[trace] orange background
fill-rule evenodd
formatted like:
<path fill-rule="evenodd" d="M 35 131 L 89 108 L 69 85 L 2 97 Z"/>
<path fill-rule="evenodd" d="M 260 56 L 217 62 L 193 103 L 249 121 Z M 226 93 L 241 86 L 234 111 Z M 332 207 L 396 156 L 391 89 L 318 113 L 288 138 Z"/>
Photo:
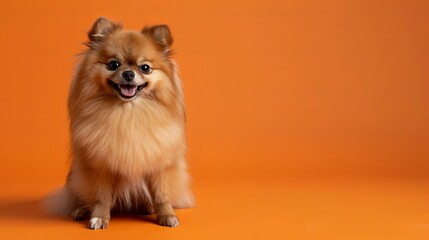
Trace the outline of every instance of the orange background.
<path fill-rule="evenodd" d="M 47 239 L 112 239 L 233 239 L 429 239 L 429 1 L 223 1 L 69 1 L 4 1 L 0 2 L 0 61 L 2 68 L 0 103 L 0 233 L 4 239 L 40 238 Z M 176 229 L 161 228 L 153 223 L 153 217 L 121 216 L 113 218 L 109 229 L 95 232 L 85 229 L 85 223 L 44 216 L 36 204 L 46 193 L 63 184 L 67 173 L 68 131 L 66 101 L 77 53 L 85 50 L 86 32 L 99 15 L 124 23 L 124 27 L 138 30 L 148 24 L 167 23 L 175 38 L 176 59 L 181 69 L 185 91 L 187 108 L 190 171 L 194 179 L 193 186 L 198 202 L 198 208 L 177 211 L 182 225 Z"/>

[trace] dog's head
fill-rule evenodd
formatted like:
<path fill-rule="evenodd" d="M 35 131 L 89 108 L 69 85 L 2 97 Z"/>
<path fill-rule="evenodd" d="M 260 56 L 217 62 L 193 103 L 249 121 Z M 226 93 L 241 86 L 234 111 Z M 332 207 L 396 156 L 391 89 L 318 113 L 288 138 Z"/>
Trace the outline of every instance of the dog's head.
<path fill-rule="evenodd" d="M 119 101 L 128 102 L 141 98 L 156 100 L 167 102 L 180 91 L 180 81 L 177 77 L 175 65 L 170 59 L 171 53 L 171 45 L 173 41 L 168 26 L 164 25 L 159 25 L 143 28 L 140 32 L 129 30 L 123 30 L 121 25 L 113 22 L 105 18 L 98 18 L 88 34 L 89 41 L 85 44 L 90 48 L 84 53 L 85 58 L 78 72 L 77 81 L 82 80 L 90 83 L 81 83 L 93 91 L 85 89 L 93 95 L 107 96 L 114 97 Z"/>

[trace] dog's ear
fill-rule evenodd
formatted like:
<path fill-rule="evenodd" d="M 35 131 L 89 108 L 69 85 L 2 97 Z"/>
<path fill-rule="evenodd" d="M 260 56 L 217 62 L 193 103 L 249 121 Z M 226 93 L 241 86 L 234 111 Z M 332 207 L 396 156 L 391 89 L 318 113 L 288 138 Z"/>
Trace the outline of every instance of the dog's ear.
<path fill-rule="evenodd" d="M 166 25 L 156 25 L 154 26 L 144 27 L 141 32 L 144 35 L 155 40 L 157 44 L 158 44 L 162 47 L 165 52 L 169 52 L 170 51 L 170 47 L 173 42 L 173 39 L 171 35 L 169 27 Z"/>
<path fill-rule="evenodd" d="M 93 46 L 97 43 L 101 42 L 109 34 L 117 30 L 123 29 L 121 24 L 114 23 L 111 21 L 103 17 L 101 17 L 96 20 L 88 34 L 89 43 L 86 45 Z"/>

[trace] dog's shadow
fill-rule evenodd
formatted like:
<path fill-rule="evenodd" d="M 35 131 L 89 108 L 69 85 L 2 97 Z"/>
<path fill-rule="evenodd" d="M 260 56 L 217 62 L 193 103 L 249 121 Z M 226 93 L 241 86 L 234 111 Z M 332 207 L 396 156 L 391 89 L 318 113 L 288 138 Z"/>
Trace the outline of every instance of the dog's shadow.
<path fill-rule="evenodd" d="M 79 221 L 74 220 L 70 217 L 62 216 L 53 216 L 48 214 L 44 212 L 42 207 L 41 200 L 37 199 L 21 200 L 8 200 L 0 199 L 0 221 L 11 222 L 9 223 L 18 222 L 36 222 L 41 223 L 45 222 L 51 224 L 58 222 L 74 224 L 78 224 L 87 229 L 88 219 L 84 219 Z M 156 224 L 156 219 L 154 215 L 148 215 L 128 213 L 112 213 L 112 221 L 119 220 L 132 219 L 143 222 L 148 223 Z"/>
<path fill-rule="evenodd" d="M 40 221 L 47 220 L 47 221 L 56 219 L 60 220 L 64 218 L 49 215 L 44 212 L 41 206 L 41 200 L 35 199 L 0 199 L 0 219 L 10 221 Z"/>
<path fill-rule="evenodd" d="M 29 219 L 38 219 L 47 217 L 43 212 L 41 208 L 40 201 L 38 200 L 10 200 L 0 199 L 0 218 L 12 220 Z"/>

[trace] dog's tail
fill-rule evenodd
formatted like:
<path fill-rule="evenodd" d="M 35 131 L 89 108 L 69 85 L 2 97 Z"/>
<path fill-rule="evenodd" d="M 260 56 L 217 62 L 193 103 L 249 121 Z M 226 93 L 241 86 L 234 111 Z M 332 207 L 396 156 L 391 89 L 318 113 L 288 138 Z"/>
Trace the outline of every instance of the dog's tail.
<path fill-rule="evenodd" d="M 72 210 L 73 210 L 74 202 L 73 198 L 66 187 L 63 187 L 49 194 L 48 195 L 43 201 L 43 208 L 45 212 L 52 215 L 65 216 L 69 216 Z"/>

